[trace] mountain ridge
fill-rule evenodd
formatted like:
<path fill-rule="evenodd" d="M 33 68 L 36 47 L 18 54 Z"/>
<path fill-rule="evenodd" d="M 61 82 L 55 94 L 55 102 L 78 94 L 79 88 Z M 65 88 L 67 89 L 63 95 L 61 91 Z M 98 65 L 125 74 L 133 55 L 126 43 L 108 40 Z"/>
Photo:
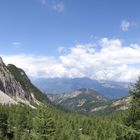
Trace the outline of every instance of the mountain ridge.
<path fill-rule="evenodd" d="M 1 98 L 0 102 L 4 104 L 15 104 L 22 103 L 30 106 L 33 107 L 40 104 L 41 102 L 45 101 L 49 102 L 49 101 L 46 95 L 44 94 L 35 87 L 28 78 L 26 74 L 22 69 L 18 68 L 15 66 L 11 64 L 5 65 L 1 57 L 0 58 L 0 90 Z M 3 98 L 3 102 L 2 100 Z M 5 102 L 4 100 L 5 98 Z"/>
<path fill-rule="evenodd" d="M 92 89 L 84 88 L 80 88 L 82 89 L 79 89 L 69 93 L 55 94 L 47 94 L 48 98 L 57 105 L 59 105 L 71 111 L 80 113 L 89 114 L 109 114 L 113 112 L 120 111 L 124 111 L 128 109 L 128 106 L 131 100 L 131 96 L 125 97 L 120 99 L 112 100 L 109 99 L 105 97 L 100 93 Z"/>
<path fill-rule="evenodd" d="M 63 93 L 67 92 L 67 93 L 71 92 L 80 88 L 88 88 L 93 89 L 100 93 L 101 93 L 108 98 L 112 99 L 116 99 L 124 97 L 129 95 L 128 89 L 127 88 L 129 84 L 130 83 L 120 82 L 107 81 L 101 80 L 103 81 L 93 80 L 85 77 L 83 78 L 71 78 L 73 79 L 67 78 L 50 78 L 46 79 L 46 78 L 37 79 L 33 79 L 32 82 L 42 91 L 46 93 L 56 94 L 57 93 Z"/>

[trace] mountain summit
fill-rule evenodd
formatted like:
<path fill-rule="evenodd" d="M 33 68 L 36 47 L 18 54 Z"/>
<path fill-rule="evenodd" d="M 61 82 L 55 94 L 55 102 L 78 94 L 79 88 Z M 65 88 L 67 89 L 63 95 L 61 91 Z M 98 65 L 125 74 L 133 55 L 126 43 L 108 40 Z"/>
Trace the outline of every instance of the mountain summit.
<path fill-rule="evenodd" d="M 23 70 L 18 68 L 15 66 L 11 64 L 10 63 L 7 67 L 4 63 L 1 57 L 0 58 L 0 103 L 7 104 L 14 104 L 23 103 L 33 107 L 32 104 L 39 104 L 39 102 L 43 100 L 42 96 L 47 96 L 45 95 L 44 95 L 34 86 L 32 84 Z M 47 100 L 47 97 L 43 98 L 45 99 L 46 98 Z"/>

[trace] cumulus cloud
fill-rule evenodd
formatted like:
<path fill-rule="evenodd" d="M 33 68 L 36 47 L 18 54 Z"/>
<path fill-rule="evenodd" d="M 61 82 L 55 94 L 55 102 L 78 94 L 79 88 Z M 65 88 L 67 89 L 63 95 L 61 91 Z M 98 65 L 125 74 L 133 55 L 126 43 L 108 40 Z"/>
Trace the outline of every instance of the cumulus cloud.
<path fill-rule="evenodd" d="M 58 57 L 47 57 L 41 56 L 37 57 L 32 55 L 20 55 L 6 56 L 4 55 L 2 56 L 6 63 L 12 63 L 22 68 L 26 71 L 29 76 L 36 77 L 67 77 L 71 78 L 78 77 L 89 77 L 89 78 L 101 80 L 102 79 L 106 80 L 123 81 L 135 81 L 139 75 L 140 73 L 140 45 L 136 44 L 131 44 L 127 46 L 123 45 L 122 41 L 119 39 L 114 39 L 102 38 L 95 44 L 77 44 L 73 47 L 68 50 L 66 54 L 62 54 Z"/>
<path fill-rule="evenodd" d="M 102 48 L 99 50 L 95 50 L 97 49 L 93 46 L 86 44 L 82 46 L 76 45 L 76 47 L 72 48 L 70 53 L 64 56 L 60 56 L 61 62 L 63 63 L 64 67 L 69 68 L 67 69 L 75 68 L 79 71 L 85 76 L 87 76 L 94 79 L 104 79 L 109 80 L 124 81 L 135 80 L 136 77 L 140 74 L 140 70 L 135 68 L 135 65 L 140 65 L 140 46 L 136 44 L 132 44 L 128 46 L 123 46 L 121 41 L 118 39 L 112 39 L 110 40 L 106 38 L 104 38 L 99 41 L 98 47 L 99 46 Z"/>
<path fill-rule="evenodd" d="M 25 70 L 28 75 L 34 77 L 51 77 L 55 76 L 58 77 L 63 76 L 64 67 L 63 69 L 62 64 L 58 64 L 55 58 L 54 57 L 50 57 L 38 56 L 38 57 L 33 55 L 29 55 L 21 54 L 19 55 L 11 55 L 7 56 L 5 55 L 1 55 L 4 60 L 5 63 L 7 64 L 11 63 L 14 64 L 19 67 Z"/>

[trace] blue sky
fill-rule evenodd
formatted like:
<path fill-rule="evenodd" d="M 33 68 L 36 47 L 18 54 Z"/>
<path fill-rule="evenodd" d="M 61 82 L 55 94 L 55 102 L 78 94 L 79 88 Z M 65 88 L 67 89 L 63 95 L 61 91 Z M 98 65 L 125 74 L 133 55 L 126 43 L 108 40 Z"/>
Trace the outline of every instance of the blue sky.
<path fill-rule="evenodd" d="M 91 73 L 92 69 L 91 70 L 92 65 L 88 67 L 83 64 L 79 63 L 79 67 L 76 68 L 72 65 L 68 66 L 65 62 L 64 57 L 74 61 L 73 59 L 79 54 L 74 54 L 73 49 L 75 49 L 80 46 L 86 53 L 90 54 L 89 59 L 93 52 L 89 52 L 89 48 L 91 48 L 90 51 L 94 51 L 94 57 L 90 60 L 94 59 L 98 61 L 96 56 L 98 51 L 102 55 L 103 46 L 103 42 L 110 42 L 107 47 L 111 46 L 110 43 L 115 43 L 112 41 L 120 41 L 121 45 L 121 49 L 125 48 L 132 49 L 132 51 L 139 50 L 140 38 L 140 7 L 140 0 L 0 0 L 0 54 L 3 56 L 7 63 L 14 63 L 23 68 L 28 73 L 32 76 L 36 76 L 40 75 L 48 77 L 50 74 L 48 68 L 44 69 L 37 69 L 35 75 L 31 75 L 32 71 L 35 71 L 34 69 L 28 69 L 24 63 L 20 66 L 16 58 L 26 57 L 30 59 L 35 60 L 31 63 L 38 61 L 36 59 L 40 59 L 39 64 L 47 65 L 48 62 L 50 62 L 55 65 L 53 69 L 57 67 L 61 71 L 64 73 L 59 75 L 55 74 L 54 73 L 54 77 L 64 77 L 68 75 L 68 77 L 86 76 L 86 73 Z M 133 56 L 129 62 L 124 61 L 124 63 L 111 63 L 111 65 L 99 66 L 104 69 L 114 69 L 122 67 L 130 70 L 132 74 L 136 68 L 137 73 L 136 77 L 139 72 L 138 70 L 140 63 L 136 62 L 139 57 L 138 53 L 135 59 Z M 131 80 L 134 75 L 131 74 L 129 78 L 128 77 L 123 81 Z M 73 72 L 69 74 L 66 71 L 71 68 Z M 95 74 L 96 72 L 88 75 L 90 77 Z M 132 47 L 132 43 L 138 46 L 136 47 Z M 120 46 L 117 44 L 113 45 L 119 48 Z M 95 66 L 96 71 L 99 71 L 97 66 Z M 119 54 L 118 57 L 112 59 L 119 59 Z M 78 49 L 79 53 L 82 51 Z M 123 60 L 128 58 L 126 56 Z M 127 54 L 123 54 L 124 57 Z M 112 79 L 111 75 L 109 79 Z M 117 80 L 122 80 L 123 76 L 122 78 Z M 26 63 L 29 61 L 27 59 Z M 79 69 L 82 67 L 84 69 Z M 12 62 L 9 60 L 13 60 Z M 131 62 L 133 59 L 133 63 Z M 118 76 L 118 72 L 116 75 Z"/>

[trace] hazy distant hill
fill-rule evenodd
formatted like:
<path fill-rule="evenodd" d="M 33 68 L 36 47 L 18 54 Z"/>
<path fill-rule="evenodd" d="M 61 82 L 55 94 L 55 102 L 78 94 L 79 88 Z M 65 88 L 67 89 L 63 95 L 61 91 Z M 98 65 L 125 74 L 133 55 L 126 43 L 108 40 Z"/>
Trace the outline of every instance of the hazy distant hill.
<path fill-rule="evenodd" d="M 108 98 L 113 99 L 122 98 L 120 97 L 128 96 L 129 94 L 127 89 L 128 85 L 128 83 L 120 82 L 106 81 L 102 81 L 94 80 L 87 78 L 72 78 L 74 79 L 66 78 L 55 78 L 43 79 L 44 78 L 40 79 L 32 80 L 33 83 L 44 92 L 47 93 L 54 93 L 54 94 L 71 92 L 78 89 L 83 88 L 88 88 L 93 89 L 100 93 L 101 93 Z"/>

